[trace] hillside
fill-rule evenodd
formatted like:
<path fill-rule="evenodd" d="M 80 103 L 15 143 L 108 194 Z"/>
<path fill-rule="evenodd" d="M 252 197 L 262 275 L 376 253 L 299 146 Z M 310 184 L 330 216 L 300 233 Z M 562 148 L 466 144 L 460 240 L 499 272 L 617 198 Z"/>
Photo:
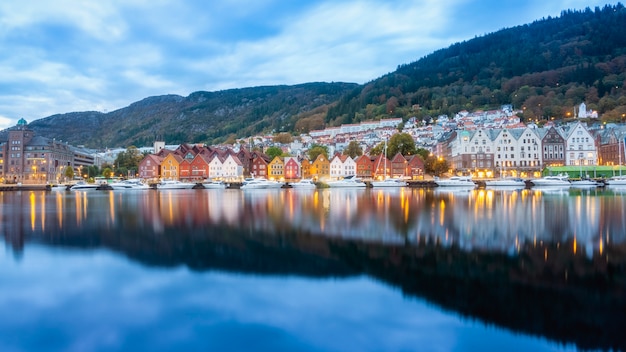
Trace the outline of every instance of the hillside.
<path fill-rule="evenodd" d="M 237 89 L 215 92 L 196 92 L 187 97 L 169 95 L 147 98 L 122 109 L 108 113 L 88 112 L 55 115 L 29 124 L 33 129 L 43 135 L 93 147 L 139 145 L 149 145 L 158 136 L 168 143 L 191 142 L 217 143 L 262 132 L 287 131 L 299 133 L 328 126 L 392 117 L 429 119 L 443 114 L 451 116 L 462 110 L 492 109 L 504 104 L 513 104 L 514 108 L 523 110 L 524 119 L 542 121 L 573 116 L 575 107 L 582 102 L 600 114 L 605 121 L 626 121 L 626 10 L 622 4 L 581 11 L 564 10 L 559 17 L 542 19 L 529 24 L 501 30 L 438 50 L 412 63 L 399 65 L 397 70 L 363 85 L 344 83 L 311 83 L 293 86 L 273 86 Z"/>
<path fill-rule="evenodd" d="M 311 128 L 321 128 L 323 124 L 323 116 L 316 117 L 320 112 L 325 112 L 329 104 L 337 101 L 343 94 L 356 88 L 357 84 L 343 83 L 309 83 L 295 86 L 269 86 L 227 90 L 215 92 L 195 92 L 186 97 L 175 95 L 167 95 L 146 98 L 127 107 L 107 113 L 93 112 L 77 112 L 55 115 L 32 122 L 28 125 L 40 135 L 52 137 L 77 145 L 85 145 L 89 147 L 136 146 L 150 145 L 158 137 L 169 143 L 196 142 L 218 143 L 234 137 L 249 136 L 260 132 L 283 131 L 292 131 L 298 121 L 308 121 L 312 122 Z"/>
<path fill-rule="evenodd" d="M 573 107 L 584 101 L 588 107 L 613 120 L 620 118 L 626 111 L 626 93 L 624 89 L 626 78 L 626 10 L 622 4 L 592 10 L 588 8 L 583 11 L 563 11 L 559 17 L 543 19 L 530 24 L 502 30 L 439 50 L 415 62 L 399 66 L 396 71 L 375 80 L 346 96 L 329 111 L 326 120 L 330 125 L 371 119 L 384 114 L 398 117 L 452 115 L 462 110 L 490 109 L 505 104 L 513 104 L 516 109 L 524 109 L 525 119 L 559 119 L 573 113 Z"/>

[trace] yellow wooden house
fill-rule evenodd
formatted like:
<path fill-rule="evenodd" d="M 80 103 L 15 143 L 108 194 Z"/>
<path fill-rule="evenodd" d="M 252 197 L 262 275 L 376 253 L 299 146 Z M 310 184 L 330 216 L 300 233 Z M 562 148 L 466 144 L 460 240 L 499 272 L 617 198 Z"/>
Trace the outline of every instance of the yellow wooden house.
<path fill-rule="evenodd" d="M 285 179 L 284 178 L 284 161 L 282 157 L 276 156 L 268 165 L 268 179 L 275 180 Z"/>
<path fill-rule="evenodd" d="M 161 164 L 161 172 L 160 174 L 163 179 L 167 179 L 178 180 L 180 177 L 180 164 L 183 160 L 182 157 L 173 153 L 170 153 L 164 158 Z"/>
<path fill-rule="evenodd" d="M 325 179 L 330 177 L 330 161 L 324 154 L 320 154 L 311 165 L 310 170 L 311 175 L 310 175 L 312 179 L 318 180 Z"/>

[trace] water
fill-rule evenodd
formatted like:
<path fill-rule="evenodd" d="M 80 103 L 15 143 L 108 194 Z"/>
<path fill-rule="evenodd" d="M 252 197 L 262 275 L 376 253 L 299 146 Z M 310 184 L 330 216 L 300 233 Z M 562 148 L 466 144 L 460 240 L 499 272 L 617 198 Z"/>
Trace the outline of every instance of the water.
<path fill-rule="evenodd" d="M 50 192 L 0 192 L 0 233 L 6 248 L 0 255 L 0 351 L 240 350 L 273 351 L 502 351 L 622 350 L 626 345 L 622 331 L 626 318 L 625 190 L 495 190 L 450 191 L 417 189 L 324 190 L 218 190 Z"/>

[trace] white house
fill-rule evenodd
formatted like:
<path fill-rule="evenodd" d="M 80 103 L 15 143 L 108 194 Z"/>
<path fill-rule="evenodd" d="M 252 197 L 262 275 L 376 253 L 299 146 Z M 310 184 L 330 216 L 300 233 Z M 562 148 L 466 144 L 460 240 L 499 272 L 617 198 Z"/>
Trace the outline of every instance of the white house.
<path fill-rule="evenodd" d="M 597 165 L 598 155 L 593 136 L 591 134 L 583 124 L 578 121 L 576 122 L 565 126 L 561 126 L 560 131 L 565 139 L 566 150 L 565 157 L 565 165 Z"/>
<path fill-rule="evenodd" d="M 356 164 L 355 160 L 350 157 L 346 155 L 336 155 L 331 159 L 329 169 L 331 178 L 339 178 L 347 176 L 351 176 L 356 175 Z"/>

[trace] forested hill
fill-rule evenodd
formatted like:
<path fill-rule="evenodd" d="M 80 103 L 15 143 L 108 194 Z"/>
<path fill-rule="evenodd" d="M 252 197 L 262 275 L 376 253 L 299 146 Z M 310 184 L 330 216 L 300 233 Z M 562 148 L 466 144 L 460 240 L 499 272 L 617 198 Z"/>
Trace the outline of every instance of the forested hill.
<path fill-rule="evenodd" d="M 96 148 L 126 146 L 141 146 L 152 145 L 156 137 L 172 144 L 190 142 L 219 143 L 239 137 L 250 136 L 261 132 L 303 130 L 323 128 L 325 114 L 330 104 L 334 103 L 344 94 L 356 88 L 358 84 L 350 83 L 308 83 L 294 86 L 269 86 L 235 89 L 213 92 L 202 91 L 193 93 L 186 97 L 171 95 L 149 97 L 124 108 L 107 113 L 95 112 L 78 112 L 55 115 L 31 122 L 28 126 L 40 135 L 65 141 L 75 145 L 83 145 Z"/>
<path fill-rule="evenodd" d="M 584 101 L 590 109 L 597 110 L 608 119 L 616 119 L 626 112 L 625 72 L 626 64 L 626 10 L 622 4 L 580 11 L 564 10 L 558 18 L 546 18 L 530 24 L 502 30 L 441 49 L 415 62 L 399 66 L 397 70 L 365 85 L 343 97 L 339 103 L 329 111 L 326 121 L 335 124 L 371 119 L 377 115 L 386 114 L 398 117 L 452 115 L 462 110 L 488 109 L 511 103 L 517 108 L 525 108 L 524 116 L 529 119 L 545 119 L 566 117 L 568 112 L 573 113 L 573 107 Z M 419 104 L 419 109 L 411 109 Z"/>

